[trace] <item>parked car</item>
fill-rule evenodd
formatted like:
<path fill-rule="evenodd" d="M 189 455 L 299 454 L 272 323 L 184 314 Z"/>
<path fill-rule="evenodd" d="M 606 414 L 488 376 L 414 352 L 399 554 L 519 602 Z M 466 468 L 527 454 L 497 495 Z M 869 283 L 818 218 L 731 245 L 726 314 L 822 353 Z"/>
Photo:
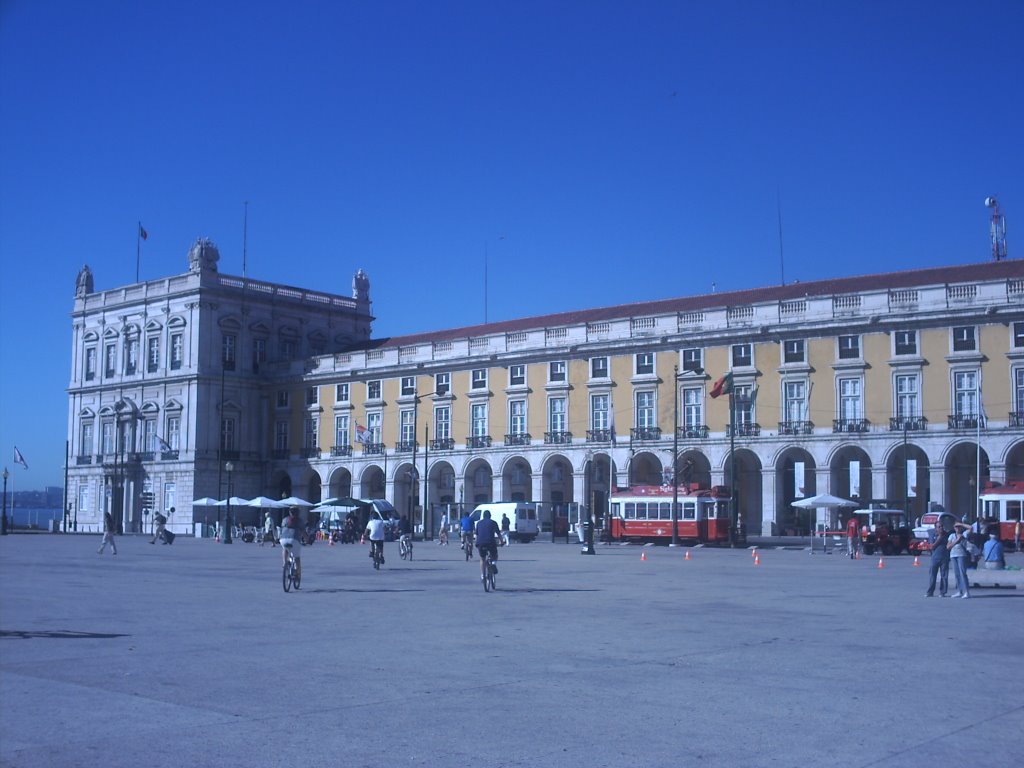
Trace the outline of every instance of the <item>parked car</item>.
<path fill-rule="evenodd" d="M 895 555 L 904 552 L 911 553 L 910 545 L 912 538 L 912 532 L 903 509 L 857 509 L 856 514 L 860 527 L 863 551 L 867 556 L 879 552 L 884 555 Z"/>

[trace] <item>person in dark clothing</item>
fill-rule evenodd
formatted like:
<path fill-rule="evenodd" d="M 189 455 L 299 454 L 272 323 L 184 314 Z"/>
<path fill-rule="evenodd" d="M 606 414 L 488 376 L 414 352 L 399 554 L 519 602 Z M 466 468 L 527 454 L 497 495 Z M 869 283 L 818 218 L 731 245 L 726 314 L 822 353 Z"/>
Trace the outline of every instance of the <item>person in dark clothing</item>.
<path fill-rule="evenodd" d="M 948 591 L 949 554 L 947 546 L 949 533 L 939 524 L 935 525 L 935 538 L 932 544 L 929 572 L 929 584 L 926 593 L 926 597 L 934 596 L 937 576 L 939 576 L 939 587 L 941 596 L 946 598 Z"/>

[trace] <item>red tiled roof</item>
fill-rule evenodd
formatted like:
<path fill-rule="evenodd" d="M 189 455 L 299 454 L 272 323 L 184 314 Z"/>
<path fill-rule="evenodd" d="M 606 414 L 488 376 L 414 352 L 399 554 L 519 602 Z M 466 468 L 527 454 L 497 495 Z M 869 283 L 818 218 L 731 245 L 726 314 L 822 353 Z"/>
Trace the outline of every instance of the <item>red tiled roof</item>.
<path fill-rule="evenodd" d="M 1016 259 L 847 277 L 677 298 L 632 303 L 607 307 L 571 311 L 400 336 L 375 339 L 358 348 L 383 348 L 430 342 L 441 342 L 464 338 L 634 317 L 695 311 L 775 301 L 783 301 L 827 295 L 844 295 L 867 291 L 969 283 L 988 280 L 1024 278 L 1024 260 Z"/>

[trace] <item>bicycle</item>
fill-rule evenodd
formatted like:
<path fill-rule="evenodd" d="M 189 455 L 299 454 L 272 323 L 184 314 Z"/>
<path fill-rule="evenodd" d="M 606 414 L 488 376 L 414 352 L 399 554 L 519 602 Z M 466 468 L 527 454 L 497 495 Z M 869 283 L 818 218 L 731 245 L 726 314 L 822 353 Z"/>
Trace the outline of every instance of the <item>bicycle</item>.
<path fill-rule="evenodd" d="M 495 583 L 496 569 L 495 564 L 490 551 L 488 551 L 485 560 L 485 572 L 483 582 L 485 592 L 496 591 L 496 581 Z"/>
<path fill-rule="evenodd" d="M 412 543 L 411 537 L 403 536 L 400 540 L 400 555 L 403 560 L 408 559 L 411 563 L 412 559 L 413 544 Z"/>
<path fill-rule="evenodd" d="M 463 540 L 462 547 L 464 551 L 466 561 L 470 561 L 473 556 L 473 539 L 472 534 L 463 534 Z"/>
<path fill-rule="evenodd" d="M 282 578 L 284 591 L 289 592 L 293 586 L 299 590 L 301 577 L 296 561 L 291 544 L 284 544 L 287 555 L 287 560 L 283 568 Z"/>

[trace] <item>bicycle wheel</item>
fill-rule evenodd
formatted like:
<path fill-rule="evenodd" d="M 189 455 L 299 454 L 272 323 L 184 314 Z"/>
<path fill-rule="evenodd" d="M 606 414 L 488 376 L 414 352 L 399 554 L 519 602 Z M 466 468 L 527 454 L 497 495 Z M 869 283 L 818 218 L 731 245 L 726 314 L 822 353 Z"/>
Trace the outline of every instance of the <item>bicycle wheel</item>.
<path fill-rule="evenodd" d="M 490 573 L 490 569 L 488 564 L 485 569 L 484 579 L 482 579 L 485 592 L 490 592 L 491 588 Z"/>
<path fill-rule="evenodd" d="M 488 570 L 489 574 L 488 579 L 490 582 L 491 591 L 496 591 L 496 568 L 493 561 L 489 561 L 488 566 Z"/>
<path fill-rule="evenodd" d="M 282 577 L 283 581 L 283 588 L 285 592 L 290 592 L 292 585 L 292 574 L 290 564 L 285 564 L 283 568 L 283 573 Z"/>
<path fill-rule="evenodd" d="M 300 585 L 301 577 L 297 564 L 292 560 L 291 566 L 293 575 L 292 579 L 294 588 L 296 589 L 300 589 Z"/>
<path fill-rule="evenodd" d="M 471 544 L 467 542 L 464 544 L 465 558 L 467 562 L 472 558 L 472 552 L 473 548 Z"/>
<path fill-rule="evenodd" d="M 403 540 L 400 544 L 400 556 L 404 561 L 407 557 L 408 551 L 407 543 Z"/>
<path fill-rule="evenodd" d="M 413 546 L 411 540 L 408 545 L 408 558 L 410 562 L 412 561 L 413 557 Z"/>

